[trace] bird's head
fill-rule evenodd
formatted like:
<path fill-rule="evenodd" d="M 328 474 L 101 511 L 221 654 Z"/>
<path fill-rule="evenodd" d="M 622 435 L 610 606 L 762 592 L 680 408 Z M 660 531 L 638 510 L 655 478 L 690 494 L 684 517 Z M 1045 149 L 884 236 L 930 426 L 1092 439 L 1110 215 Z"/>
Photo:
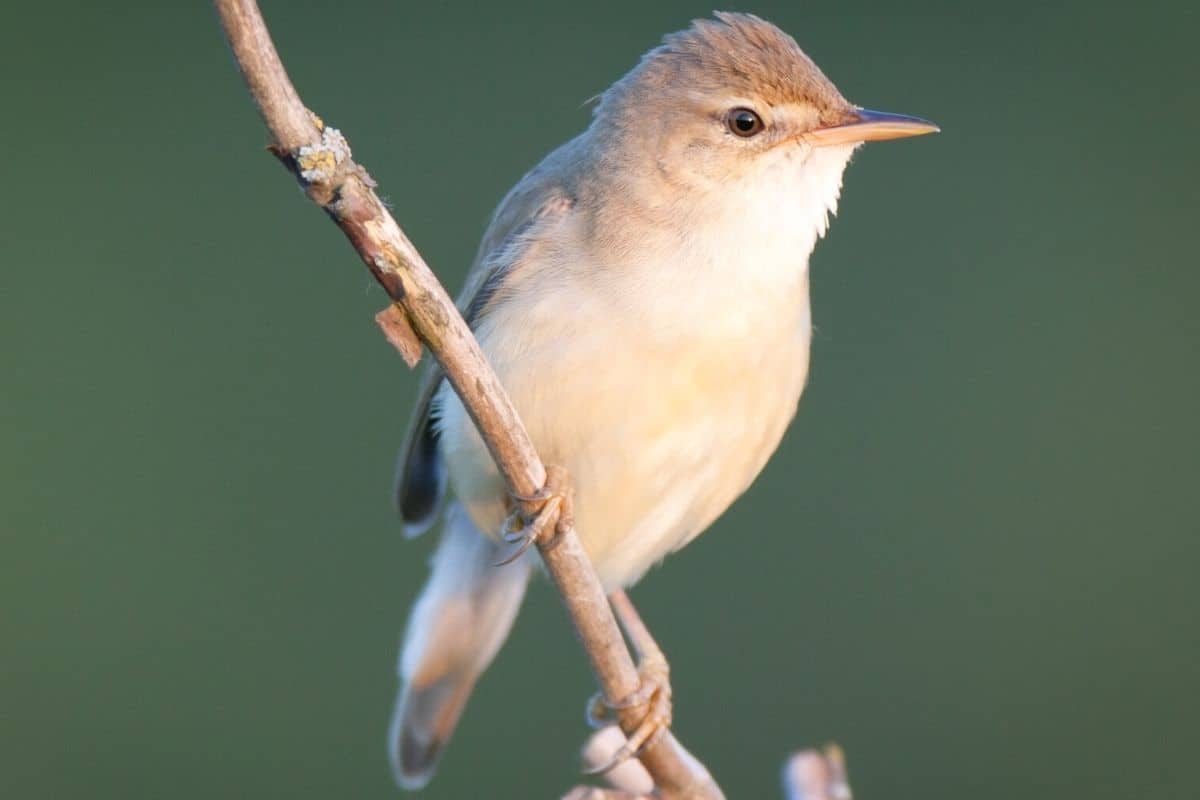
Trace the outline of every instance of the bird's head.
<path fill-rule="evenodd" d="M 613 167 L 632 192 L 643 192 L 673 204 L 704 199 L 758 205 L 758 199 L 782 213 L 799 204 L 818 234 L 823 234 L 828 213 L 835 210 L 843 173 L 853 151 L 864 142 L 920 135 L 937 131 L 936 125 L 914 117 L 866 110 L 849 102 L 789 35 L 767 21 L 748 14 L 718 12 L 713 19 L 696 20 L 689 28 L 666 36 L 660 46 L 646 53 L 637 66 L 602 95 L 593 124 Z"/>

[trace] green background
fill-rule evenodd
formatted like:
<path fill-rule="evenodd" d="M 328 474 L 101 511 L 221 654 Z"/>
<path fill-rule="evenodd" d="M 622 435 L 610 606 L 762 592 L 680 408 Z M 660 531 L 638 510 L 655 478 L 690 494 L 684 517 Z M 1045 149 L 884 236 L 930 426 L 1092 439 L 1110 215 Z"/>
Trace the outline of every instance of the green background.
<path fill-rule="evenodd" d="M 941 136 L 867 147 L 848 172 L 840 218 L 814 257 L 815 364 L 799 417 L 765 475 L 710 532 L 633 592 L 673 660 L 677 731 L 735 798 L 774 798 L 780 761 L 791 749 L 838 740 L 861 798 L 1194 798 L 1200 635 L 1197 630 L 1198 349 L 1196 4 L 824 2 L 746 4 L 790 31 L 853 101 L 939 121 Z M 371 322 L 385 300 L 340 236 L 262 148 L 268 142 L 205 3 L 13 4 L 0 31 L 0 176 L 0 796 L 30 798 L 395 797 L 384 754 L 396 642 L 432 542 L 403 542 L 387 494 L 415 382 Z M 625 71 L 660 36 L 711 10 L 707 3 L 427 5 L 362 0 L 328 3 L 273 1 L 264 10 L 305 101 L 346 134 L 424 256 L 456 290 L 492 206 L 529 165 L 588 122 L 583 102 Z M 551 798 L 572 783 L 591 678 L 556 599 L 543 580 L 534 588 L 512 639 L 483 683 L 426 797 Z"/>

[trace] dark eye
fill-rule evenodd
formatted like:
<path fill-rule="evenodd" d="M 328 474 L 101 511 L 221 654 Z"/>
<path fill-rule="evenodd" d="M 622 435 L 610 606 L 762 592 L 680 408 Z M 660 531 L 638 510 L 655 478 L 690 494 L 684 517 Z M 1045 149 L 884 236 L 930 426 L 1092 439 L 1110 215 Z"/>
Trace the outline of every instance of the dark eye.
<path fill-rule="evenodd" d="M 747 108 L 734 108 L 726 114 L 726 123 L 731 132 L 740 137 L 747 138 L 755 136 L 764 129 L 764 124 L 758 114 Z"/>

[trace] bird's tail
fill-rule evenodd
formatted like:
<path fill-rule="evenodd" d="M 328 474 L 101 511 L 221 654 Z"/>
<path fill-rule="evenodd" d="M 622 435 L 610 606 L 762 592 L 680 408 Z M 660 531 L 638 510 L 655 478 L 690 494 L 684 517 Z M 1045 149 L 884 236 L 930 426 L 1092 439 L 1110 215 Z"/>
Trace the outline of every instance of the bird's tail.
<path fill-rule="evenodd" d="M 441 541 L 431 561 L 431 575 L 410 615 L 399 660 L 400 688 L 389 733 L 389 752 L 396 780 L 403 789 L 420 789 L 429 781 L 476 682 L 507 637 L 520 606 L 529 577 L 529 559 L 524 559 L 502 566 L 494 566 L 501 557 L 501 549 L 476 529 L 462 507 L 456 504 L 446 510 Z"/>

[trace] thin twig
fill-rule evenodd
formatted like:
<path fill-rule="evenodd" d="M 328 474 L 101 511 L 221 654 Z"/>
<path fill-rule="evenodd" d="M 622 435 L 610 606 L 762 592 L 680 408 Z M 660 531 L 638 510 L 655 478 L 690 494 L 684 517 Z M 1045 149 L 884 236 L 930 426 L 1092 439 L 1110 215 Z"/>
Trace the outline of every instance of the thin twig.
<path fill-rule="evenodd" d="M 390 341 L 412 344 L 411 332 L 431 350 L 476 425 L 514 496 L 534 499 L 546 481 L 546 472 L 521 421 L 470 331 L 441 284 L 373 191 L 374 181 L 351 158 L 347 140 L 304 107 L 279 58 L 255 0 L 213 0 L 244 79 L 276 143 L 273 152 L 293 172 L 307 193 L 339 226 L 405 318 L 390 312 L 385 320 Z M 606 700 L 615 705 L 638 690 L 640 680 L 602 589 L 570 520 L 560 520 L 557 535 L 537 544 L 543 560 L 563 600 Z M 668 732 L 642 753 L 640 759 L 653 778 L 661 798 L 720 798 L 724 796 L 707 771 Z M 621 728 L 629 733 L 638 727 L 637 708 L 620 714 Z M 530 499 L 523 510 L 533 515 L 541 502 Z"/>
<path fill-rule="evenodd" d="M 659 659 L 665 663 L 665 655 L 653 637 L 641 616 L 624 590 L 619 590 L 612 593 L 609 598 L 613 611 L 640 660 Z"/>
<path fill-rule="evenodd" d="M 782 777 L 784 792 L 786 800 L 853 800 L 848 781 L 843 751 L 835 744 L 830 744 L 822 751 L 808 750 L 795 753 L 785 764 Z"/>

